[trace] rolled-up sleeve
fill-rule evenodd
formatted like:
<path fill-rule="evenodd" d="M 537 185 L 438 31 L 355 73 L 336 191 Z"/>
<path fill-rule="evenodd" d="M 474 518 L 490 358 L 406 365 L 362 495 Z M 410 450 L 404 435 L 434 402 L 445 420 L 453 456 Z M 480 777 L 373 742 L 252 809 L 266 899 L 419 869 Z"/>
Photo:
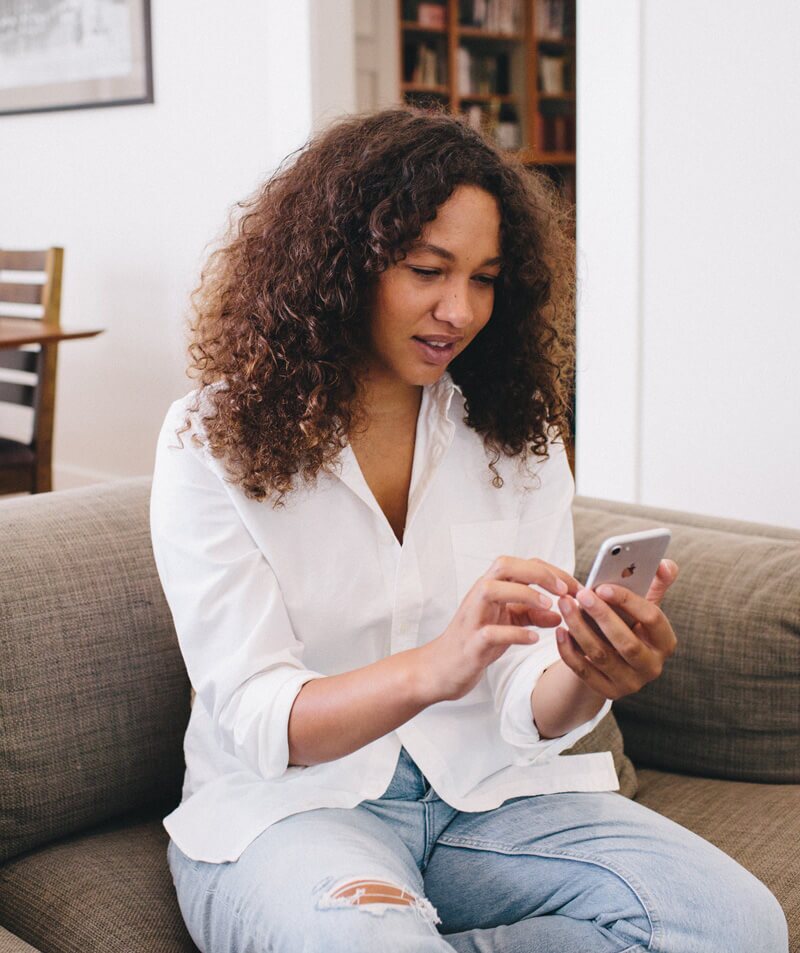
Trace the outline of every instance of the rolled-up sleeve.
<path fill-rule="evenodd" d="M 540 640 L 531 646 L 513 645 L 486 670 L 500 722 L 500 730 L 502 738 L 515 749 L 514 764 L 526 765 L 551 759 L 589 733 L 611 708 L 611 701 L 606 702 L 596 716 L 556 739 L 541 739 L 536 727 L 531 706 L 531 694 L 537 682 L 546 669 L 560 660 L 554 629 L 539 629 Z M 574 483 L 563 444 L 553 442 L 550 446 L 550 458 L 541 469 L 538 485 L 527 495 L 527 504 L 521 515 L 517 549 L 520 556 L 539 558 L 573 575 L 575 564 L 574 534 L 571 508 L 574 496 Z"/>
<path fill-rule="evenodd" d="M 563 735 L 553 739 L 541 739 L 536 727 L 531 706 L 531 694 L 536 683 L 546 669 L 560 659 L 552 630 L 547 630 L 542 639 L 544 650 L 535 657 L 526 659 L 517 666 L 512 675 L 504 697 L 500 715 L 502 737 L 516 749 L 514 762 L 521 765 L 530 764 L 551 759 L 572 746 L 595 727 L 611 708 L 611 701 L 606 701 L 594 717 Z"/>
<path fill-rule="evenodd" d="M 219 745 L 264 779 L 280 777 L 289 766 L 288 723 L 293 702 L 305 682 L 324 676 L 303 666 L 303 644 L 295 637 L 275 573 L 243 524 L 232 499 L 220 465 L 192 439 L 192 431 L 176 436 L 184 421 L 174 404 L 159 436 L 151 499 L 151 534 L 156 565 L 174 621 L 179 644 L 196 697 L 194 703 L 203 705 L 211 718 Z"/>

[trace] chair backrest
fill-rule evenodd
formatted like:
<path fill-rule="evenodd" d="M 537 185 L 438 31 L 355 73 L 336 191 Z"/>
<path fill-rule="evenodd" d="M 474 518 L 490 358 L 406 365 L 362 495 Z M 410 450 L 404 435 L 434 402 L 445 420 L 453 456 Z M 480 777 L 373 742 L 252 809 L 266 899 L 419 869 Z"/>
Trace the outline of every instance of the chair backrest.
<path fill-rule="evenodd" d="M 11 316 L 41 320 L 49 326 L 59 326 L 61 283 L 63 264 L 63 248 L 53 247 L 45 250 L 25 251 L 0 249 L 0 303 L 13 306 L 11 311 L 3 307 L 3 313 Z M 7 272 L 25 274 L 25 281 L 15 280 Z"/>
<path fill-rule="evenodd" d="M 32 449 L 32 468 L 39 473 L 31 479 L 38 490 L 49 489 L 52 448 L 57 360 L 57 345 L 27 345 L 14 349 L 0 349 L 0 437 L 9 437 Z M 46 250 L 28 251 L 0 250 L 0 321 L 4 317 L 37 321 L 51 328 L 60 325 L 61 282 L 63 267 L 63 248 L 54 247 Z M 16 489 L 15 484 L 9 484 L 9 489 Z"/>

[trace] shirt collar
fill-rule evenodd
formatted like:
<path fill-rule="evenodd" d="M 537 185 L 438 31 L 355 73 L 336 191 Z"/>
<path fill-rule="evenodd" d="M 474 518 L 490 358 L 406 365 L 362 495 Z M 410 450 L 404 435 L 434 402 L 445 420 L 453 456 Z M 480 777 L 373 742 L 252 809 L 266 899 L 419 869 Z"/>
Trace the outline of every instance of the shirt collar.
<path fill-rule="evenodd" d="M 451 421 L 450 410 L 454 392 L 461 390 L 452 379 L 448 371 L 444 373 L 437 381 L 423 389 L 423 401 L 427 395 L 430 407 L 436 410 L 441 419 Z"/>

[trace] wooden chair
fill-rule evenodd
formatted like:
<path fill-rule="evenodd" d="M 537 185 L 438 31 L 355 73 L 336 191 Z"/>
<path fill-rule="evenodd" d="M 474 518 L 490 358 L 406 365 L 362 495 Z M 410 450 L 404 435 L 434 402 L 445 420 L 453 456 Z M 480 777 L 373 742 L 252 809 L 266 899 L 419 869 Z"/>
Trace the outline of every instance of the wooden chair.
<path fill-rule="evenodd" d="M 0 348 L 0 494 L 24 492 L 36 493 L 52 490 L 52 450 L 58 341 L 15 348 Z M 60 328 L 60 308 L 63 249 L 54 247 L 43 251 L 0 251 L 0 304 L 4 305 L 0 321 L 10 314 L 8 305 L 12 306 L 14 320 L 25 317 L 41 323 L 43 332 Z M 9 404 L 30 408 L 32 420 L 31 438 L 28 442 L 2 435 L 8 432 Z M 5 271 L 40 273 L 43 280 L 37 283 L 7 282 L 3 280 Z"/>

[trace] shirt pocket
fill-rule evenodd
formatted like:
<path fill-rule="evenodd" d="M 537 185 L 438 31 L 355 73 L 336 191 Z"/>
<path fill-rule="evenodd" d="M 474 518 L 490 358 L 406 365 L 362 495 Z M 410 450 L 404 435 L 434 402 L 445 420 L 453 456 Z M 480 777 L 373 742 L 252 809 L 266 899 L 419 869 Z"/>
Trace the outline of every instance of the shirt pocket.
<path fill-rule="evenodd" d="M 460 603 L 480 576 L 484 574 L 495 559 L 502 555 L 514 555 L 519 527 L 519 519 L 505 519 L 507 520 L 484 521 L 454 524 L 450 526 L 456 585 L 457 605 Z"/>

